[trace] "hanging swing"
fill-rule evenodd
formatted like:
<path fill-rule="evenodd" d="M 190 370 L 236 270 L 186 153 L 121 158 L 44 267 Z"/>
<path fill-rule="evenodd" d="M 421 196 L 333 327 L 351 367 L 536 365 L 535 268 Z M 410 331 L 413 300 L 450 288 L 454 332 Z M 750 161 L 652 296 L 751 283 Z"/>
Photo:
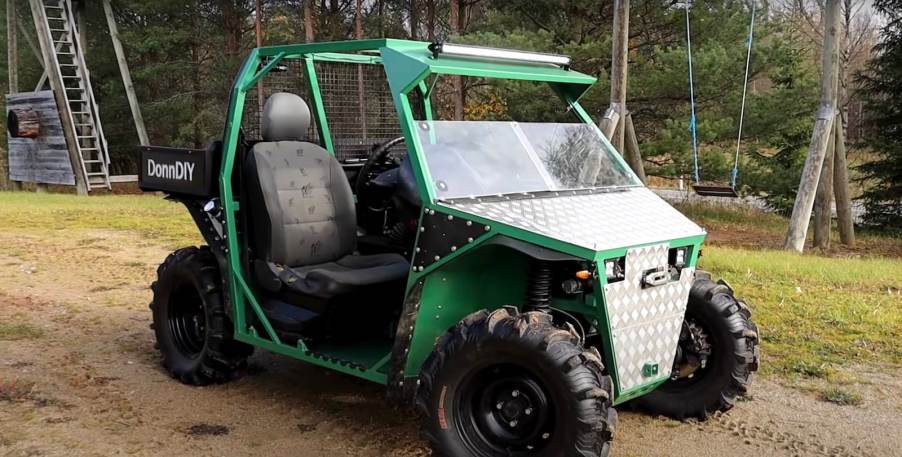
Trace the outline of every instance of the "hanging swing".
<path fill-rule="evenodd" d="M 748 36 L 746 42 L 747 52 L 740 113 L 734 163 L 731 173 L 729 185 L 721 183 L 711 182 L 702 183 L 700 179 L 697 140 L 697 130 L 692 63 L 690 17 L 690 10 L 691 2 L 687 2 L 685 6 L 686 26 L 686 34 L 691 115 L 689 125 L 691 134 L 694 175 L 693 189 L 698 196 L 712 196 L 733 198 L 738 197 L 736 190 L 736 183 L 739 171 L 739 156 L 742 138 L 742 131 L 747 91 L 756 7 L 754 0 L 751 9 L 751 17 L 748 29 Z"/>

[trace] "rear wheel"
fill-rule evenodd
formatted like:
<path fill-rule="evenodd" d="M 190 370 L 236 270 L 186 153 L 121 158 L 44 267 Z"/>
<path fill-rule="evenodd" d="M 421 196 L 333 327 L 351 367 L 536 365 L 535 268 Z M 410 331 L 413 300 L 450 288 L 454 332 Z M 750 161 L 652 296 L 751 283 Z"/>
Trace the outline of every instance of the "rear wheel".
<path fill-rule="evenodd" d="M 202 385 L 234 379 L 246 366 L 246 359 L 253 352 L 253 347 L 234 340 L 232 323 L 226 314 L 218 265 L 208 247 L 180 249 L 169 255 L 157 270 L 158 278 L 151 287 L 153 291 L 153 300 L 150 306 L 153 316 L 153 323 L 151 327 L 154 331 L 165 369 L 174 377 L 187 384 Z"/>
<path fill-rule="evenodd" d="M 608 455 L 617 416 L 611 404 L 611 381 L 604 373 L 598 352 L 583 349 L 573 332 L 554 327 L 550 315 L 536 312 L 522 313 L 501 309 L 490 313 L 483 311 L 469 316 L 438 341 L 436 348 L 423 366 L 417 398 L 417 406 L 423 420 L 423 434 L 429 440 L 436 455 L 451 457 L 527 456 L 565 456 L 598 457 Z"/>
<path fill-rule="evenodd" d="M 731 289 L 726 285 L 712 281 L 708 272 L 698 272 L 692 286 L 671 379 L 652 392 L 635 400 L 635 404 L 641 409 L 653 414 L 659 414 L 678 419 L 693 417 L 703 419 L 716 411 L 725 411 L 732 408 L 737 398 L 746 392 L 759 362 L 757 326 L 752 322 L 750 310 L 745 303 L 735 298 Z"/>

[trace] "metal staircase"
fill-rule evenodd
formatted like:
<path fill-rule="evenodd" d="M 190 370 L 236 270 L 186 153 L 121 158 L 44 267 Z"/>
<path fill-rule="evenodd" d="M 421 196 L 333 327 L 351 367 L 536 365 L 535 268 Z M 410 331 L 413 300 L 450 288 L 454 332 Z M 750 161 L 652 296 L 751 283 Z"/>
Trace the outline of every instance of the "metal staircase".
<path fill-rule="evenodd" d="M 67 109 L 60 109 L 61 119 L 65 129 L 72 133 L 80 162 L 72 165 L 81 167 L 88 191 L 99 188 L 111 189 L 109 170 L 109 157 L 107 143 L 102 127 L 98 108 L 91 85 L 89 74 L 84 58 L 83 48 L 77 28 L 71 0 L 31 0 L 33 9 L 40 7 L 35 23 L 39 28 L 38 33 L 44 34 L 47 40 L 40 40 L 43 48 L 46 43 L 54 49 L 42 49 L 44 54 L 52 56 L 50 68 L 46 68 L 46 72 L 56 72 L 59 79 L 49 77 L 53 91 L 63 94 Z"/>

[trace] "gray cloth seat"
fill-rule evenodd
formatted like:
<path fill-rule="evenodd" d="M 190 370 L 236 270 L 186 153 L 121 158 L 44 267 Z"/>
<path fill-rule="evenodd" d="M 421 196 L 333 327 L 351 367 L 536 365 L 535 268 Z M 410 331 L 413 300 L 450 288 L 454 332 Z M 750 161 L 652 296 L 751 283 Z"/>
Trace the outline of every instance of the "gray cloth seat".
<path fill-rule="evenodd" d="M 310 120 L 309 109 L 300 97 L 287 93 L 276 93 L 267 100 L 262 119 L 262 134 L 264 141 L 254 145 L 246 160 L 245 171 L 248 197 L 252 204 L 249 226 L 255 274 L 260 285 L 274 292 L 284 288 L 300 294 L 325 299 L 365 291 L 372 287 L 404 281 L 409 267 L 408 261 L 398 254 L 356 255 L 356 214 L 350 185 L 338 161 L 321 146 L 304 141 Z"/>

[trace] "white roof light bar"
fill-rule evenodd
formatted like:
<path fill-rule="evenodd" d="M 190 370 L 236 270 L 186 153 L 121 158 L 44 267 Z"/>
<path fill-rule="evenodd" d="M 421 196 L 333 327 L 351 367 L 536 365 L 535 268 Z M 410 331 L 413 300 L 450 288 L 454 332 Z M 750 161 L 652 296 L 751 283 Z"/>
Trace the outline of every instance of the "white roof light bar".
<path fill-rule="evenodd" d="M 559 66 L 565 69 L 569 69 L 571 62 L 571 58 L 565 55 L 551 54 L 525 51 L 521 51 L 475 46 L 444 43 L 440 43 L 436 42 L 429 45 L 429 50 L 433 53 L 433 57 L 436 58 L 440 55 L 467 57 L 545 64 L 549 64 Z"/>

